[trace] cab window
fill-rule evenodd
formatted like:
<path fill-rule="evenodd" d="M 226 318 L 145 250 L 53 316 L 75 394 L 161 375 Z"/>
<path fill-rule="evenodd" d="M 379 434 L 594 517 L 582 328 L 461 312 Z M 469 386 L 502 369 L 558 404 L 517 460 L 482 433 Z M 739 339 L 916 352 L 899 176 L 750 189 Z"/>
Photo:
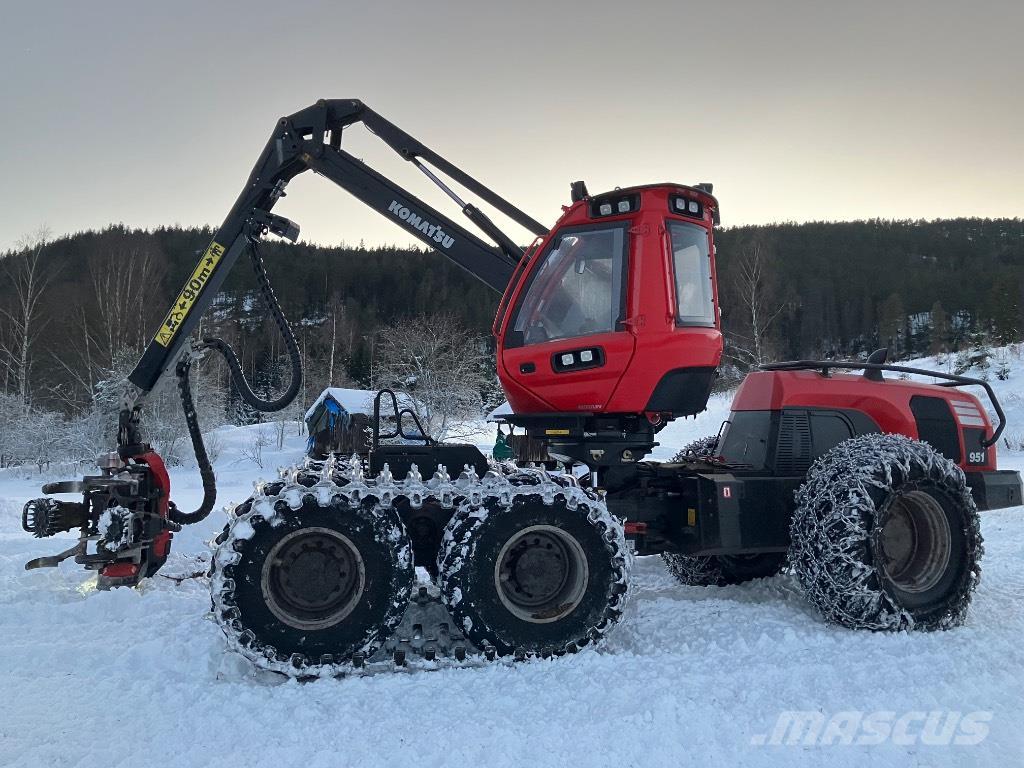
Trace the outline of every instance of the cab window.
<path fill-rule="evenodd" d="M 713 297 L 708 232 L 703 227 L 676 221 L 669 221 L 667 225 L 671 241 L 677 312 L 676 320 L 679 325 L 715 326 L 715 311 Z"/>
<path fill-rule="evenodd" d="M 625 303 L 626 229 L 625 224 L 567 231 L 556 236 L 532 273 L 530 281 L 518 303 L 509 340 L 513 346 L 525 345 L 615 331 L 623 316 Z"/>

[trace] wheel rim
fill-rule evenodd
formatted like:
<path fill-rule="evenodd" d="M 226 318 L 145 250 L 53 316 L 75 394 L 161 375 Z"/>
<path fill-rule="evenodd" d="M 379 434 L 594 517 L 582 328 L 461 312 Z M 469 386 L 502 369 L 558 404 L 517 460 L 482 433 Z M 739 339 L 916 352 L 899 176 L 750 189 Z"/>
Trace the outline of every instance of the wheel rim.
<path fill-rule="evenodd" d="M 942 506 L 933 496 L 923 491 L 914 491 L 896 496 L 890 505 L 879 538 L 882 571 L 892 584 L 902 591 L 910 593 L 923 593 L 934 587 L 946 572 L 951 558 L 952 538 L 949 522 Z"/>
<path fill-rule="evenodd" d="M 361 598 L 365 584 L 364 563 L 357 547 L 343 534 L 327 528 L 311 527 L 291 532 L 275 544 L 266 557 L 261 576 L 261 588 L 268 608 L 279 620 L 297 629 L 321 629 L 335 625 L 349 615 Z"/>
<path fill-rule="evenodd" d="M 559 620 L 572 612 L 581 602 L 585 593 L 589 576 L 589 566 L 582 547 L 575 538 L 561 529 L 551 526 L 539 525 L 523 529 L 507 541 L 498 554 L 494 572 L 495 586 L 501 603 L 516 617 L 531 623 L 547 623 Z"/>

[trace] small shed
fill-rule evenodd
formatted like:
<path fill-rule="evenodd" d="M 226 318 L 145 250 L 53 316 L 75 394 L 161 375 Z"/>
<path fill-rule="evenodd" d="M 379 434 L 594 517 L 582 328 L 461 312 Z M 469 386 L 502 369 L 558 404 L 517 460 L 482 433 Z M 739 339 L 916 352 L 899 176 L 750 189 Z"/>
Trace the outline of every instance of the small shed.
<path fill-rule="evenodd" d="M 323 391 L 304 416 L 308 437 L 306 454 L 313 458 L 325 458 L 329 452 L 349 457 L 354 453 L 363 455 L 369 452 L 372 439 L 371 433 L 375 391 L 349 388 L 329 387 Z M 386 428 L 383 423 L 395 421 L 390 399 L 384 398 L 381 407 L 382 430 Z M 397 393 L 399 407 L 410 407 L 411 399 L 405 393 Z"/>
<path fill-rule="evenodd" d="M 369 451 L 371 438 L 369 432 L 372 420 L 374 392 L 367 390 L 332 387 L 325 389 L 305 414 L 308 438 L 306 454 L 313 458 L 325 458 L 329 452 L 348 456 L 354 453 L 364 454 Z"/>

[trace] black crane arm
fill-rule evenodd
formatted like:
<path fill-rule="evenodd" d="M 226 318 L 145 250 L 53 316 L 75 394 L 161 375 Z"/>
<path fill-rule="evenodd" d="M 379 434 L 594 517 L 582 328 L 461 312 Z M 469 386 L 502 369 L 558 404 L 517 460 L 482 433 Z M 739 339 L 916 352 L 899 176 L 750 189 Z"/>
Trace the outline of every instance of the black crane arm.
<path fill-rule="evenodd" d="M 203 338 L 198 347 L 222 353 L 237 393 L 245 403 L 261 412 L 279 411 L 293 401 L 302 383 L 302 361 L 298 344 L 274 294 L 260 255 L 259 238 L 268 232 L 295 241 L 299 226 L 271 212 L 291 179 L 308 169 L 325 176 L 497 291 L 504 291 L 524 252 L 476 207 L 467 203 L 427 166 L 432 166 L 536 234 L 546 233 L 546 228 L 355 99 L 323 101 L 279 121 L 253 169 L 249 179 L 129 377 L 118 416 L 117 453 L 101 457 L 102 476 L 88 476 L 72 484 L 57 483 L 47 487 L 54 493 L 73 487 L 83 494 L 84 503 L 67 503 L 48 498 L 31 501 L 23 514 L 23 528 L 40 537 L 79 526 L 83 535 L 78 545 L 56 556 L 33 560 L 26 567 L 53 566 L 70 557 L 99 570 L 101 585 L 133 584 L 157 571 L 166 560 L 172 532 L 206 519 L 216 503 L 216 476 L 203 439 L 190 386 L 190 367 L 195 358 L 190 337 L 240 255 L 248 249 L 268 311 L 280 330 L 291 364 L 291 380 L 285 392 L 266 401 L 253 391 L 231 347 L 221 338 Z M 141 437 L 141 408 L 146 396 L 172 366 L 175 370 L 185 419 L 203 486 L 202 502 L 193 512 L 180 509 L 169 498 L 169 482 L 162 460 Z M 461 207 L 464 214 L 498 246 L 493 247 L 340 148 L 343 130 L 353 123 L 362 123 L 405 159 L 413 163 Z M 115 501 L 129 518 L 122 525 L 144 537 L 122 546 L 97 545 L 96 553 L 86 554 L 87 541 L 95 538 L 96 521 Z"/>
<path fill-rule="evenodd" d="M 291 179 L 308 169 L 323 175 L 500 293 L 504 291 L 523 250 L 497 228 L 481 210 L 463 200 L 429 169 L 430 165 L 535 234 L 542 235 L 549 229 L 357 100 L 320 100 L 315 104 L 278 121 L 245 186 L 128 379 L 143 393 L 149 392 L 179 356 L 187 340 L 250 240 L 268 232 L 295 241 L 299 226 L 270 212 Z M 465 216 L 498 245 L 494 247 L 340 148 L 344 128 L 360 122 L 402 157 L 413 163 L 461 207 Z"/>

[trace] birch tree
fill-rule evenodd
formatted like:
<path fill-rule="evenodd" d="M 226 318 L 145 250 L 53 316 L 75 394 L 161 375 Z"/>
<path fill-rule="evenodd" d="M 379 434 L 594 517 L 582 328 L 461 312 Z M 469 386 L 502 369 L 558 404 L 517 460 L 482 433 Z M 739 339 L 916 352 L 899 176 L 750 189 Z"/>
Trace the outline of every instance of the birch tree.
<path fill-rule="evenodd" d="M 428 434 L 438 440 L 455 437 L 464 420 L 481 417 L 483 408 L 482 393 L 486 387 L 486 346 L 484 341 L 463 327 L 453 315 L 422 315 L 394 324 L 382 330 L 376 344 L 371 369 L 373 388 L 387 388 L 408 393 L 413 401 L 408 405 L 416 414 Z"/>
<path fill-rule="evenodd" d="M 6 365 L 15 376 L 18 396 L 24 405 L 28 406 L 31 400 L 30 377 L 33 344 L 47 321 L 41 315 L 41 299 L 52 279 L 54 273 L 44 265 L 42 257 L 49 241 L 49 230 L 43 227 L 17 242 L 17 251 L 0 261 L 0 270 L 13 289 L 14 301 L 8 306 L 0 305 L 0 314 L 6 322 L 9 330 L 3 351 L 7 360 Z"/>
<path fill-rule="evenodd" d="M 112 364 L 115 356 L 123 349 L 142 350 L 153 325 L 154 309 L 162 305 L 157 299 L 165 268 L 153 250 L 143 241 L 139 243 L 131 239 L 121 241 L 110 233 L 106 233 L 97 244 L 97 250 L 89 254 L 88 265 L 99 323 L 99 335 L 108 363 Z"/>
<path fill-rule="evenodd" d="M 735 276 L 735 290 L 744 314 L 744 323 L 749 334 L 732 333 L 733 338 L 731 347 L 742 362 L 758 366 L 768 361 L 770 357 L 770 332 L 773 324 L 787 306 L 778 296 L 771 279 L 772 273 L 768 249 L 760 239 L 753 239 L 741 248 Z"/>

